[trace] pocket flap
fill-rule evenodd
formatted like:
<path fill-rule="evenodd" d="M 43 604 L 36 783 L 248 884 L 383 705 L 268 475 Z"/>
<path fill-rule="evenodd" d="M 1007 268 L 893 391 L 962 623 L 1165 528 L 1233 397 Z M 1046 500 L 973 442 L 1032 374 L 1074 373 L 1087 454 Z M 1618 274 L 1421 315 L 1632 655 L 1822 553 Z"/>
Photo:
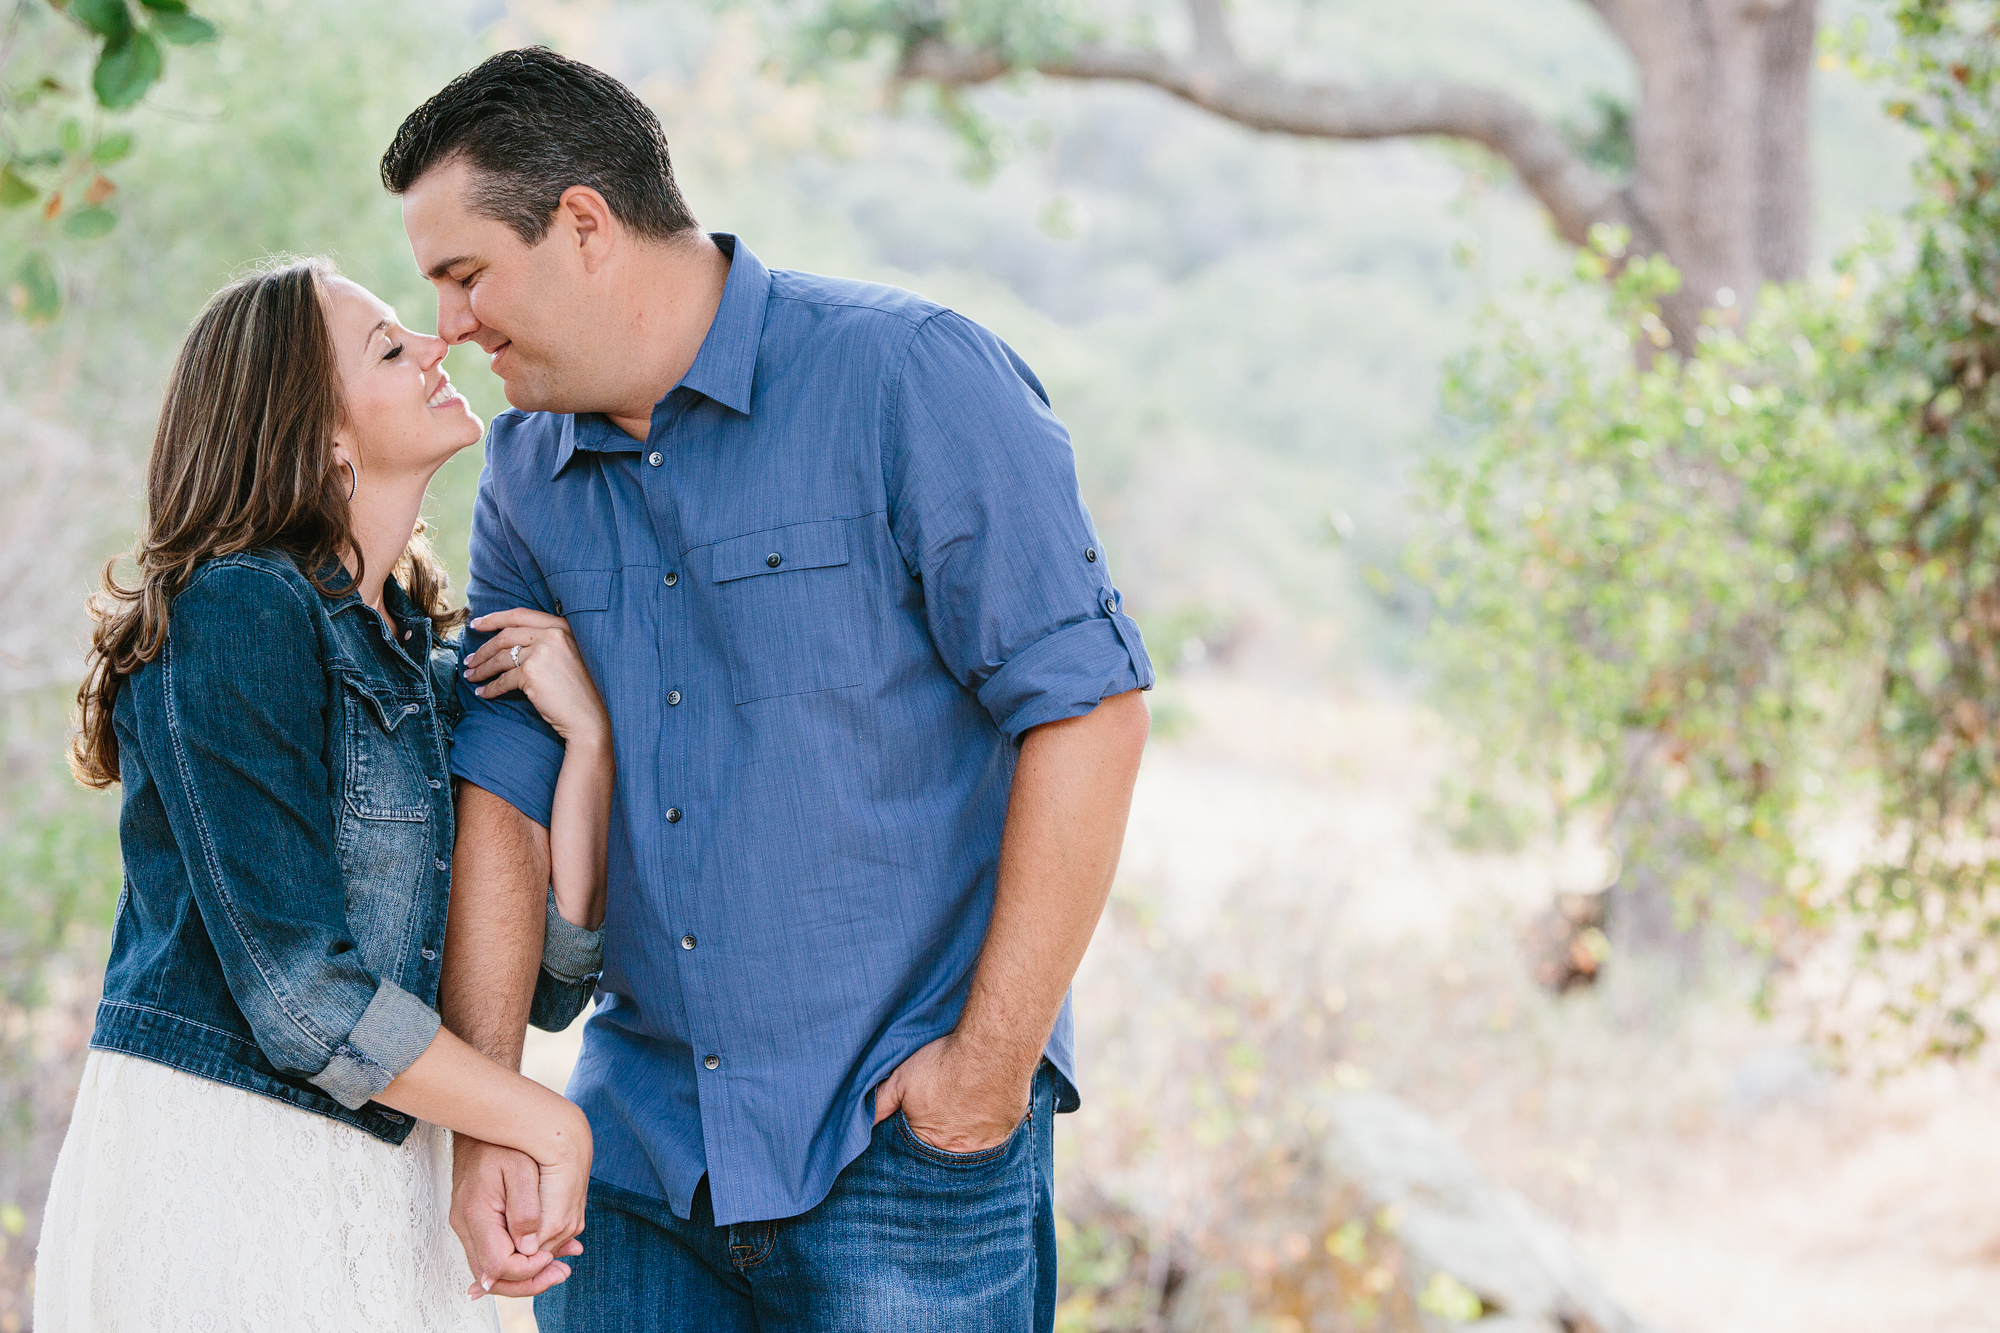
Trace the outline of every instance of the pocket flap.
<path fill-rule="evenodd" d="M 847 524 L 840 519 L 785 526 L 716 543 L 712 560 L 712 580 L 717 583 L 789 570 L 840 566 L 849 562 Z"/>
<path fill-rule="evenodd" d="M 342 683 L 348 690 L 363 700 L 385 731 L 394 732 L 401 722 L 422 710 L 422 696 L 420 691 L 402 692 L 381 685 L 357 670 L 336 669 Z"/>
<path fill-rule="evenodd" d="M 606 610 L 609 606 L 614 570 L 574 570 L 548 574 L 544 580 L 549 600 L 549 608 L 555 615 L 566 616 L 572 612 Z"/>

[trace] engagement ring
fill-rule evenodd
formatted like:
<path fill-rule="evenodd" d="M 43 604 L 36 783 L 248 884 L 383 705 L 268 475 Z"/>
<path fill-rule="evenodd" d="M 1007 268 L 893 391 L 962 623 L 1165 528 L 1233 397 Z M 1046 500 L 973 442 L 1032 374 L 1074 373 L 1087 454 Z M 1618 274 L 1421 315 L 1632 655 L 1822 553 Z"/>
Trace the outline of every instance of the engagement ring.
<path fill-rule="evenodd" d="M 510 650 L 512 665 L 518 668 L 520 664 L 520 646 L 512 646 Z"/>

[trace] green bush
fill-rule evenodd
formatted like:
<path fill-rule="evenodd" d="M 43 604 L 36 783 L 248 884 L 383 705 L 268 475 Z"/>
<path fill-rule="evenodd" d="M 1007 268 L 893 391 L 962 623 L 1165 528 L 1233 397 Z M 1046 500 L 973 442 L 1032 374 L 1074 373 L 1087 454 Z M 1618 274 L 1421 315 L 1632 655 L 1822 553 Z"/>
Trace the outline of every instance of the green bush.
<path fill-rule="evenodd" d="M 1877 70 L 1898 89 L 1890 110 L 1923 133 L 1919 202 L 1823 280 L 1759 294 L 1752 312 L 1714 310 L 1696 348 L 1669 348 L 1653 303 L 1679 279 L 1657 261 L 1625 261 L 1620 236 L 1600 231 L 1572 281 L 1535 292 L 1528 313 L 1500 316 L 1451 377 L 1450 405 L 1472 434 L 1466 450 L 1430 469 L 1424 489 L 1431 525 L 1413 553 L 1414 572 L 1433 589 L 1443 683 L 1479 735 L 1487 771 L 1554 820 L 1595 819 L 1633 870 L 1669 885 L 1685 913 L 1717 916 L 1760 947 L 1782 949 L 1814 926 L 1846 925 L 1880 981 L 1880 1012 L 1913 1025 L 1927 1051 L 1961 1053 L 1983 1041 L 2000 960 L 2000 870 L 1988 832 L 2000 807 L 2000 446 L 1990 381 L 2000 369 L 2000 14 L 1993 0 L 1903 0 L 1892 9 L 1900 42 Z M 1873 821 L 1860 856 L 1834 852 L 1838 829 Z"/>

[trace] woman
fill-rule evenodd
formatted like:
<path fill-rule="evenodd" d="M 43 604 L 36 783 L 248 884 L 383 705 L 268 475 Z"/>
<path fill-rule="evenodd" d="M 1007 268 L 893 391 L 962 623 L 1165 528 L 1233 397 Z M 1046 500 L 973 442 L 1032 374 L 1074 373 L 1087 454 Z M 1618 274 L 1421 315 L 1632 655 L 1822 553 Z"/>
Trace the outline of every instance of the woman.
<path fill-rule="evenodd" d="M 43 1333 L 120 1329 L 492 1329 L 496 1317 L 446 1225 L 451 1130 L 517 1148 L 539 1162 L 543 1234 L 522 1244 L 539 1256 L 578 1253 L 591 1155 L 590 1128 L 571 1102 L 488 1060 L 440 1025 L 435 1009 L 454 832 L 447 756 L 459 665 L 444 578 L 418 516 L 431 476 L 484 429 L 443 371 L 444 342 L 403 329 L 387 306 L 319 261 L 260 270 L 222 291 L 196 320 L 179 357 L 156 434 L 135 588 L 105 579 L 72 760 L 85 783 L 121 786 L 124 883 L 102 1002 L 75 1112 L 55 1173 L 38 1259 L 35 1327 Z M 551 830 L 553 884 L 544 985 L 575 990 L 595 972 L 613 772 L 608 719 L 561 619 L 520 609 L 485 618 L 474 629 L 499 632 L 463 672 L 486 697 L 521 689 L 568 743 Z"/>

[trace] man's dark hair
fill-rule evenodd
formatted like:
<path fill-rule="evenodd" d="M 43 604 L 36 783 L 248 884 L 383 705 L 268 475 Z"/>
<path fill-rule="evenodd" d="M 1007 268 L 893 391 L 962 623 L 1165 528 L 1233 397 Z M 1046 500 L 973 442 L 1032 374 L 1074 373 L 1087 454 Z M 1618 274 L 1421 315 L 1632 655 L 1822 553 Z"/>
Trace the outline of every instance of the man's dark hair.
<path fill-rule="evenodd" d="M 474 171 L 467 204 L 477 213 L 508 225 L 530 246 L 543 241 L 565 190 L 582 184 L 598 191 L 619 221 L 648 238 L 665 239 L 698 226 L 674 182 L 666 140 L 657 117 L 621 82 L 594 68 L 539 46 L 498 53 L 454 80 L 407 117 L 381 160 L 381 178 L 389 192 L 401 195 L 429 171 L 461 157 Z"/>

